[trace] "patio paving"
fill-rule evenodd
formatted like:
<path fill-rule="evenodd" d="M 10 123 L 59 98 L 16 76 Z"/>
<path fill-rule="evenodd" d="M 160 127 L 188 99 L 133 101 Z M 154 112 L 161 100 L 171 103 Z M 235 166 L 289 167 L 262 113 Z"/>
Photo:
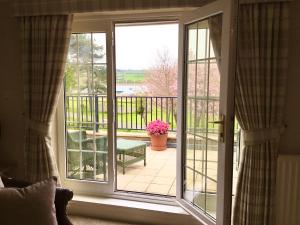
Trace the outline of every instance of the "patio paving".
<path fill-rule="evenodd" d="M 122 175 L 122 168 L 118 166 L 117 183 L 117 190 L 139 192 L 172 196 L 176 196 L 176 148 L 168 148 L 163 151 L 154 151 L 149 147 L 146 148 L 147 160 L 147 164 L 145 167 L 142 161 L 138 162 L 126 167 L 126 173 Z M 209 177 L 216 179 L 217 177 L 217 158 L 216 151 L 208 151 L 208 157 L 209 161 L 207 164 L 207 172 Z M 203 190 L 203 177 L 198 174 L 195 178 L 195 189 L 199 191 Z M 207 191 L 212 193 L 216 192 L 216 183 L 208 180 L 206 185 Z M 234 169 L 233 180 L 234 187 L 236 185 L 237 171 Z M 192 180 L 187 179 L 187 187 L 192 187 Z M 196 162 L 196 166 L 200 172 L 201 167 L 201 163 L 197 166 Z M 187 174 L 187 177 L 192 177 Z M 199 159 L 202 157 L 195 157 Z"/>
<path fill-rule="evenodd" d="M 175 196 L 176 194 L 176 148 L 168 148 L 163 151 L 152 151 L 148 146 L 146 150 L 147 158 L 147 165 L 144 167 L 143 161 L 138 162 L 126 167 L 126 172 L 123 176 L 121 168 L 118 168 L 117 183 L 117 189 L 119 190 L 139 192 L 150 193 L 155 194 Z"/>

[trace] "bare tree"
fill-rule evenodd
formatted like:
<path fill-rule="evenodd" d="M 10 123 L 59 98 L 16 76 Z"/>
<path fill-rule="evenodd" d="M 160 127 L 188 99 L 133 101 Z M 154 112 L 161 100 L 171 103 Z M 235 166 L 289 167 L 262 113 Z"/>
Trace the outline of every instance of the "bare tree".
<path fill-rule="evenodd" d="M 148 70 L 146 74 L 145 85 L 147 89 L 147 94 L 155 96 L 164 96 L 168 97 L 173 96 L 177 96 L 177 63 L 173 61 L 168 50 L 164 49 L 163 51 L 157 53 L 157 58 L 155 64 Z"/>
<path fill-rule="evenodd" d="M 157 52 L 157 57 L 154 65 L 146 72 L 145 83 L 146 91 L 147 95 L 154 96 L 172 97 L 177 96 L 177 62 L 174 61 L 170 55 L 170 52 L 166 49 Z M 166 110 L 167 122 L 169 122 L 170 116 L 174 116 L 176 122 L 177 121 L 176 100 L 172 104 L 170 100 L 169 102 L 161 103 L 163 102 L 158 102 L 158 106 L 159 105 Z M 169 109 L 171 109 L 171 104 L 173 107 L 173 111 Z"/>

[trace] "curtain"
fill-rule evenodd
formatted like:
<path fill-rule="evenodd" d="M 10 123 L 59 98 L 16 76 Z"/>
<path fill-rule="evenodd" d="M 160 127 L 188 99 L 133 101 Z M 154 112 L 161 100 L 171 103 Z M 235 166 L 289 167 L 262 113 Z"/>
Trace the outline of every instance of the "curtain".
<path fill-rule="evenodd" d="M 152 0 L 50 0 L 46 1 L 36 0 L 15 0 L 14 3 L 14 12 L 15 16 L 49 15 L 68 14 L 74 13 L 93 12 L 113 11 L 132 10 L 149 10 L 167 8 L 173 8 L 194 7 L 200 7 L 206 4 L 215 0 Z"/>
<path fill-rule="evenodd" d="M 212 46 L 214 51 L 218 66 L 219 68 L 220 64 L 221 56 L 222 38 L 222 14 L 217 14 L 219 15 L 212 16 L 208 18 L 208 24 L 211 42 L 212 42 Z"/>
<path fill-rule="evenodd" d="M 237 49 L 237 57 L 236 92 L 235 96 L 236 108 L 236 116 L 241 126 L 244 140 L 244 145 L 242 160 L 240 166 L 234 207 L 233 222 L 234 225 L 270 225 L 274 224 L 274 220 L 276 169 L 279 139 L 284 127 L 283 118 L 287 73 L 288 27 L 288 13 L 289 3 L 285 2 L 275 2 L 271 3 L 245 4 L 239 6 L 239 17 Z"/>
<path fill-rule="evenodd" d="M 57 168 L 51 145 L 51 138 L 49 134 L 49 127 L 56 108 L 60 88 L 62 84 L 64 72 L 64 66 L 67 55 L 69 41 L 71 33 L 72 16 L 62 15 L 58 16 L 47 16 L 25 17 L 21 17 L 21 27 L 23 59 L 24 92 L 25 104 L 25 115 L 26 119 L 25 140 L 25 160 L 26 176 L 28 180 L 34 182 L 53 176 L 58 176 Z"/>

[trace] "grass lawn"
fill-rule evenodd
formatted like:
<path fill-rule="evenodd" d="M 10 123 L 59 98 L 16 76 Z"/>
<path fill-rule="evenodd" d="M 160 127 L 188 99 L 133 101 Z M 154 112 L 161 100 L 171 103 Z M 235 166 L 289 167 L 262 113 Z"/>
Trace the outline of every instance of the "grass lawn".
<path fill-rule="evenodd" d="M 144 82 L 145 76 L 145 71 L 133 71 L 127 70 L 129 71 L 117 71 L 117 83 L 121 84 L 128 83 L 140 83 Z"/>

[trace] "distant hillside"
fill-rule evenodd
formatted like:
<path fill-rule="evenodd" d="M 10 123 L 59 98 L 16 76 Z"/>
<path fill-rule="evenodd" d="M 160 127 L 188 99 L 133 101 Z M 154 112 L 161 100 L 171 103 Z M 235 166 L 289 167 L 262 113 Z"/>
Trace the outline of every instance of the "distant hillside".
<path fill-rule="evenodd" d="M 142 83 L 144 81 L 145 77 L 145 72 L 147 71 L 141 70 L 117 70 L 116 78 L 118 83 Z"/>

